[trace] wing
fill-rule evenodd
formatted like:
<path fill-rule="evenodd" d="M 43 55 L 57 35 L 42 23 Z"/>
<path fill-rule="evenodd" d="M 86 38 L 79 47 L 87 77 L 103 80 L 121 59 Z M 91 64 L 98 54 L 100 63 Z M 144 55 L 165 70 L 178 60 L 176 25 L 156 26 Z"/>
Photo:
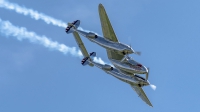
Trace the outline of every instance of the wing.
<path fill-rule="evenodd" d="M 124 56 L 125 55 L 122 55 L 114 51 L 110 50 L 105 50 L 107 51 L 107 55 L 109 59 L 122 60 Z"/>
<path fill-rule="evenodd" d="M 108 39 L 114 42 L 118 42 L 118 40 L 113 29 L 108 17 L 106 12 L 102 4 L 99 4 L 99 14 L 102 28 L 103 36 Z M 107 50 L 107 54 L 109 59 L 113 59 L 120 60 L 125 56 L 117 53 L 117 52 L 109 50 Z"/>
<path fill-rule="evenodd" d="M 73 32 L 74 37 L 82 53 L 84 57 L 90 57 L 81 39 L 78 33 L 77 32 Z M 90 63 L 89 65 L 92 66 L 94 65 Z"/>
<path fill-rule="evenodd" d="M 104 37 L 112 41 L 117 42 L 118 42 L 118 40 L 112 27 L 108 17 L 104 8 L 102 4 L 99 4 L 99 14 L 102 28 L 103 34 Z"/>
<path fill-rule="evenodd" d="M 136 92 L 142 100 L 148 104 L 149 106 L 153 107 L 153 106 L 146 95 L 142 88 L 138 86 L 132 85 L 131 86 Z"/>
<path fill-rule="evenodd" d="M 89 57 L 89 55 L 80 37 L 78 33 L 77 32 L 73 32 L 73 34 L 78 45 L 84 57 Z"/>

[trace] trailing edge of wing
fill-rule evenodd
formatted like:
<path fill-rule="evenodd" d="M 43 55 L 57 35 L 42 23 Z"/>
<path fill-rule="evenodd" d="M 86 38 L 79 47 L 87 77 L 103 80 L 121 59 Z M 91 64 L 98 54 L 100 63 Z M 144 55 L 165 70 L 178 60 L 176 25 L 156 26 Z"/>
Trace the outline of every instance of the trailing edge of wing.
<path fill-rule="evenodd" d="M 142 88 L 138 86 L 131 85 L 131 86 L 136 92 L 142 100 L 148 104 L 149 106 L 153 107 L 153 106 L 146 95 Z"/>
<path fill-rule="evenodd" d="M 113 29 L 109 19 L 105 10 L 102 4 L 99 4 L 99 13 L 101 24 L 104 37 L 112 41 L 117 42 L 118 42 L 118 40 Z"/>

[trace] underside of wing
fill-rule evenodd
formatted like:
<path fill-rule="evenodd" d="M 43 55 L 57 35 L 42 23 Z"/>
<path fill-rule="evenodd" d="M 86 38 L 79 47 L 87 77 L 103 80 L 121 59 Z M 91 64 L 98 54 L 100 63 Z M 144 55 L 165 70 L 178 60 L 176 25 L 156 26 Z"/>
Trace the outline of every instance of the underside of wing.
<path fill-rule="evenodd" d="M 114 42 L 118 42 L 118 40 L 114 31 L 111 24 L 106 12 L 102 4 L 99 4 L 99 13 L 101 24 L 103 35 L 103 36 L 109 40 Z M 107 50 L 107 54 L 109 59 L 114 59 L 119 60 L 123 59 L 124 55 L 120 54 L 115 51 L 109 50 Z"/>
<path fill-rule="evenodd" d="M 114 42 L 118 42 L 118 40 L 113 29 L 108 17 L 106 12 L 102 4 L 99 4 L 99 14 L 102 28 L 103 34 L 104 37 Z"/>
<path fill-rule="evenodd" d="M 73 34 L 78 45 L 84 57 L 89 57 L 89 55 L 80 37 L 78 33 L 77 32 L 73 32 Z"/>
<path fill-rule="evenodd" d="M 132 85 L 131 86 L 136 92 L 142 100 L 148 104 L 149 106 L 153 107 L 153 106 L 146 95 L 142 88 L 138 86 Z"/>
<path fill-rule="evenodd" d="M 107 55 L 109 59 L 122 60 L 124 56 L 125 55 L 122 55 L 114 51 L 110 50 L 105 50 L 107 51 Z"/>

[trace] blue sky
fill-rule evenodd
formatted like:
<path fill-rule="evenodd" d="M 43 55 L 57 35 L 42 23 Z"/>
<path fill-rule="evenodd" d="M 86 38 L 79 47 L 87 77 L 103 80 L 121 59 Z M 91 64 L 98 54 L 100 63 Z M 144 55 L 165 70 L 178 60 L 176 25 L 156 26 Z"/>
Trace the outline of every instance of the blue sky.
<path fill-rule="evenodd" d="M 142 112 L 159 112 L 180 111 L 184 112 L 193 111 L 198 111 L 200 102 L 199 75 L 200 71 L 199 66 L 200 49 L 199 45 L 200 41 L 200 24 L 199 5 L 200 1 L 196 0 L 191 1 L 175 0 L 162 1 L 144 0 L 132 0 L 124 2 L 112 0 L 75 1 L 69 0 L 45 1 L 37 0 L 33 1 L 21 0 L 8 1 L 12 3 L 16 3 L 21 6 L 32 9 L 65 22 L 71 22 L 77 19 L 81 20 L 81 26 L 85 29 L 94 31 L 102 35 L 98 12 L 98 4 L 102 3 L 106 10 L 119 40 L 124 43 L 131 44 L 134 49 L 142 52 L 142 56 L 130 55 L 137 61 L 150 68 L 150 72 L 149 81 L 158 87 L 154 92 L 150 87 L 143 87 L 146 93 L 154 107 L 152 108 L 145 104 L 137 95 L 130 86 L 105 73 L 97 68 L 92 68 L 88 66 L 84 67 L 81 64 L 81 59 L 68 54 L 66 55 L 56 50 L 49 49 L 40 44 L 32 43 L 27 40 L 18 41 L 14 36 L 7 36 L 3 33 L 0 34 L 0 111 L 3 112 L 59 112 L 78 112 L 82 111 L 109 112 L 120 112 L 124 111 L 129 112 L 135 111 Z M 4 8 L 0 8 L 0 18 L 5 21 L 6 20 L 10 21 L 13 25 L 21 27 L 26 27 L 28 31 L 32 31 L 39 35 L 44 35 L 54 41 L 56 41 L 70 47 L 77 47 L 76 43 L 72 35 L 67 35 L 64 28 L 49 24 L 41 20 L 35 20 L 28 16 L 25 16 Z M 105 62 L 109 62 L 105 50 L 97 45 L 89 41 L 83 37 L 83 40 L 89 52 L 95 51 Z"/>

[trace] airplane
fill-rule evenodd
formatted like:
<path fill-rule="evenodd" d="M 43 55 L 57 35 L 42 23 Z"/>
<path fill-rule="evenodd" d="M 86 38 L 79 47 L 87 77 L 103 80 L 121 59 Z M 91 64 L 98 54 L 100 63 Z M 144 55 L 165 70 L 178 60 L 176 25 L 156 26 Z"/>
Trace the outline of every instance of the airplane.
<path fill-rule="evenodd" d="M 132 74 L 132 75 L 124 73 L 123 73 L 117 68 L 110 66 L 112 65 L 105 64 L 101 64 L 93 61 L 92 57 L 95 57 L 97 53 L 93 52 L 89 54 L 88 53 L 78 33 L 77 32 L 73 32 L 74 37 L 84 57 L 81 62 L 81 63 L 83 66 L 88 65 L 93 65 L 101 69 L 108 74 L 109 74 L 122 81 L 126 83 L 130 84 L 130 85 L 134 91 L 135 90 L 139 97 L 146 103 L 150 106 L 153 107 L 153 106 L 146 95 L 142 88 L 142 87 L 150 85 L 151 86 L 150 82 L 146 79 L 136 74 Z"/>
<path fill-rule="evenodd" d="M 102 29 L 103 33 L 103 37 L 99 36 L 98 37 L 95 33 L 89 32 L 89 33 L 78 29 L 78 28 L 80 24 L 80 20 L 77 20 L 71 23 L 67 23 L 69 24 L 67 28 L 66 29 L 66 33 L 71 33 L 76 32 L 86 37 L 91 41 L 96 43 L 105 48 L 106 48 L 107 53 L 108 57 L 111 62 L 116 68 L 120 69 L 121 72 L 132 75 L 133 74 L 144 74 L 146 75 L 146 79 L 148 79 L 148 77 L 149 73 L 147 67 L 135 61 L 135 60 L 128 56 L 128 54 L 135 53 L 137 53 L 129 46 L 125 44 L 120 43 L 117 38 L 110 22 L 106 12 L 102 4 L 99 4 L 99 13 Z"/>
<path fill-rule="evenodd" d="M 77 20 L 71 23 L 68 23 L 68 27 L 66 29 L 66 33 L 68 34 L 74 32 L 74 31 L 89 39 L 90 41 L 95 43 L 105 48 L 106 49 L 114 51 L 120 54 L 121 54 L 125 55 L 134 53 L 140 55 L 140 52 L 138 52 L 134 51 L 131 47 L 125 44 L 119 42 L 111 41 L 108 39 L 100 36 L 92 32 L 88 32 L 78 29 L 78 28 L 80 24 L 80 20 Z"/>

